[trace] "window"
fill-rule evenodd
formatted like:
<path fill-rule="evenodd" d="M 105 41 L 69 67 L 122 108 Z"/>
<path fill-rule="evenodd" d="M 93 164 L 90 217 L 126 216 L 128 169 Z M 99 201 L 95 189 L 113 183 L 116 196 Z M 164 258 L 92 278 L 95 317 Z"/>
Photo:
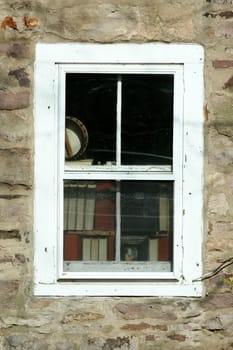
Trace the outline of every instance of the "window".
<path fill-rule="evenodd" d="M 35 82 L 35 295 L 146 295 L 169 296 L 200 296 L 203 292 L 201 283 L 192 281 L 202 274 L 201 248 L 202 240 L 202 194 L 203 158 L 202 112 L 203 104 L 203 50 L 199 45 L 149 44 L 38 44 L 36 49 Z"/>

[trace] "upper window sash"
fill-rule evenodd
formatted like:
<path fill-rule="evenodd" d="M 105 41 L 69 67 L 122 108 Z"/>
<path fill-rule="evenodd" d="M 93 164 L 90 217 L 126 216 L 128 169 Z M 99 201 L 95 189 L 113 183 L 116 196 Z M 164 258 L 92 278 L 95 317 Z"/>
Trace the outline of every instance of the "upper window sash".
<path fill-rule="evenodd" d="M 116 165 L 86 166 L 75 166 L 74 162 L 61 162 L 60 166 L 61 173 L 64 173 L 64 178 L 70 179 L 75 178 L 75 172 L 99 172 L 108 174 L 112 172 L 123 173 L 135 172 L 143 174 L 155 172 L 153 173 L 160 173 L 161 177 L 168 173 L 173 174 L 173 178 L 178 176 L 181 166 L 182 157 L 181 153 L 182 147 L 182 140 L 183 122 L 182 118 L 183 114 L 183 65 L 160 65 L 144 64 L 139 65 L 133 64 L 108 64 L 104 65 L 96 64 L 57 64 L 58 84 L 58 96 L 59 124 L 58 126 L 59 130 L 65 130 L 65 104 L 66 82 L 66 74 L 73 73 L 83 73 L 126 74 L 128 73 L 137 75 L 135 74 L 169 74 L 174 76 L 173 116 L 173 166 L 167 165 L 119 165 L 120 155 L 120 144 L 119 140 L 120 136 L 119 128 L 119 124 L 121 120 L 120 115 L 120 107 L 121 99 L 119 87 L 117 90 L 117 120 L 118 124 L 117 141 L 117 159 L 118 161 Z M 60 131 L 59 139 L 60 142 L 59 153 L 60 160 L 64 159 L 64 133 Z M 122 85 L 119 81 L 119 86 Z"/>

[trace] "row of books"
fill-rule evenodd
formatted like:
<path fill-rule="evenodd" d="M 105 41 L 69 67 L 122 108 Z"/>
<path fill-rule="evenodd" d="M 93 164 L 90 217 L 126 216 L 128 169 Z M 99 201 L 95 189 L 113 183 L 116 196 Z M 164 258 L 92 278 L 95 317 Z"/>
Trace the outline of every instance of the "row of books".
<path fill-rule="evenodd" d="M 82 260 L 85 261 L 93 261 L 91 260 L 98 261 L 106 261 L 107 259 L 107 238 L 83 238 L 82 245 L 83 254 L 82 255 Z"/>
<path fill-rule="evenodd" d="M 78 234 L 65 233 L 64 238 L 64 260 L 68 260 L 70 261 L 74 260 L 81 261 L 99 261 L 114 260 L 114 250 L 115 238 L 114 236 L 102 237 L 84 237 Z"/>
<path fill-rule="evenodd" d="M 105 182 L 105 187 L 101 185 L 81 183 L 76 184 L 74 183 L 70 183 L 65 185 L 64 192 L 64 230 L 114 230 L 115 214 L 115 200 L 112 194 L 111 189 L 112 185 Z"/>
<path fill-rule="evenodd" d="M 98 261 L 105 260 L 114 260 L 115 256 L 114 249 L 115 238 L 114 234 L 115 228 L 115 189 L 112 181 L 103 181 L 98 183 L 84 182 L 67 182 L 64 186 L 64 260 L 76 260 L 85 261 L 94 260 Z M 123 234 L 122 237 L 122 249 L 128 246 L 134 253 L 134 260 L 155 261 L 165 261 L 169 260 L 169 245 L 167 232 L 169 232 L 169 215 L 170 209 L 169 198 L 161 195 L 156 203 L 157 217 L 153 214 L 149 222 L 153 222 L 151 228 L 159 228 L 158 234 L 152 237 L 147 235 L 143 238 L 139 232 L 147 231 L 146 223 L 148 220 L 144 212 L 141 220 L 139 214 L 136 221 L 131 213 L 131 207 L 136 214 L 134 205 L 130 206 L 125 216 L 125 222 L 122 227 L 130 232 L 128 242 L 123 241 L 128 238 Z M 126 253 L 122 253 L 122 260 L 129 260 L 131 254 Z M 135 242 L 133 242 L 132 231 L 137 232 Z M 135 255 L 139 250 L 143 251 L 143 254 Z M 148 203 L 141 201 L 145 205 L 148 209 Z M 143 241 L 142 246 L 139 240 Z M 162 231 L 165 235 L 161 236 Z M 141 208 L 138 213 L 141 214 Z M 140 219 L 140 225 L 137 224 Z"/>
<path fill-rule="evenodd" d="M 115 222 L 115 199 L 109 189 L 102 191 L 100 185 L 90 184 L 71 184 L 65 184 L 64 209 L 64 230 L 114 230 Z M 158 225 L 160 231 L 169 231 L 169 214 L 170 210 L 168 197 L 160 196 L 158 204 L 158 216 L 159 220 Z M 127 222 L 124 224 L 129 225 L 132 220 Z M 141 225 L 143 225 L 145 221 L 141 220 Z"/>
<path fill-rule="evenodd" d="M 93 261 L 101 261 L 114 260 L 115 254 L 114 250 L 115 242 L 115 236 L 99 237 L 88 237 L 72 233 L 65 233 L 64 238 L 64 260 Z M 169 261 L 169 239 L 167 235 L 155 238 L 146 238 L 142 244 L 133 244 L 129 241 L 121 248 L 125 250 L 121 260 L 130 261 L 128 260 L 161 261 Z"/>

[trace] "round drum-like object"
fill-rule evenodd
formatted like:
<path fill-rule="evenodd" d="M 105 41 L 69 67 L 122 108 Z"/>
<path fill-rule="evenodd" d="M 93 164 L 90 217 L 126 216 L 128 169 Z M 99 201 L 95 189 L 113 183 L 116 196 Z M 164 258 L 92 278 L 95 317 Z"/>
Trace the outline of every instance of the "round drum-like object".
<path fill-rule="evenodd" d="M 67 160 L 71 160 L 78 159 L 82 156 L 86 149 L 88 142 L 88 133 L 86 128 L 82 122 L 78 119 L 74 117 L 67 116 L 66 118 L 65 129 L 65 159 Z"/>

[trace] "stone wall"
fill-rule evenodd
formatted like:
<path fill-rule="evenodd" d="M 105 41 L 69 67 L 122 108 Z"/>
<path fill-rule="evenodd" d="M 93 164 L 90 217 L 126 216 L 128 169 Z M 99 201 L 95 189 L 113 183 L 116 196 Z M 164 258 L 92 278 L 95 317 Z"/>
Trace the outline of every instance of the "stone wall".
<path fill-rule="evenodd" d="M 220 279 L 223 273 L 206 282 L 207 296 L 202 299 L 179 298 L 175 299 L 145 298 L 36 298 L 32 295 L 33 274 L 33 71 L 35 44 L 41 42 L 182 42 L 203 44 L 205 51 L 205 99 L 204 114 L 205 134 L 205 208 L 204 261 L 205 273 L 214 268 L 222 261 L 233 255 L 233 126 L 233 0 L 227 0 L 43 0 L 0 0 L 0 165 L 0 350 L 99 350 L 208 349 L 213 347 L 217 350 L 233 349 L 233 293 Z M 223 272 L 231 274 L 232 266 Z"/>

